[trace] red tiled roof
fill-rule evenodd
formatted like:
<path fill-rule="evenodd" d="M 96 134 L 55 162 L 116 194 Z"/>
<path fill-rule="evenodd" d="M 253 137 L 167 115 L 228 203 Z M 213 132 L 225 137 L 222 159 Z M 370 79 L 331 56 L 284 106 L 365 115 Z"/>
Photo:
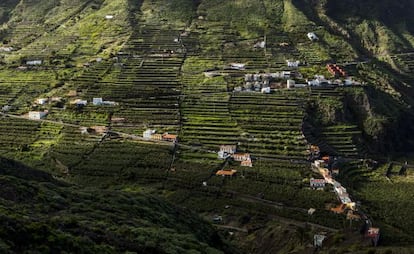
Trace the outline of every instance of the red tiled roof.
<path fill-rule="evenodd" d="M 237 170 L 220 170 L 216 172 L 216 175 L 227 176 L 233 176 L 236 172 L 237 174 Z"/>
<path fill-rule="evenodd" d="M 164 134 L 163 133 L 162 138 L 167 139 L 177 139 L 177 135 L 168 134 Z"/>

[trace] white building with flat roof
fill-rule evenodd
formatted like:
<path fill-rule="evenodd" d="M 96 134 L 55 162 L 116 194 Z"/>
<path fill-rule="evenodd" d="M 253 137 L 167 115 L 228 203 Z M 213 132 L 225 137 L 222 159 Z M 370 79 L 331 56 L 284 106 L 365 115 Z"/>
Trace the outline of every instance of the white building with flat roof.
<path fill-rule="evenodd" d="M 43 118 L 47 115 L 47 112 L 45 111 L 30 111 L 28 115 L 28 118 L 31 119 L 35 120 L 39 120 Z"/>
<path fill-rule="evenodd" d="M 93 105 L 101 105 L 103 103 L 103 99 L 101 98 L 93 98 Z"/>
<path fill-rule="evenodd" d="M 311 41 L 315 41 L 319 40 L 318 36 L 313 32 L 309 32 L 308 34 L 307 32 L 307 36 Z"/>

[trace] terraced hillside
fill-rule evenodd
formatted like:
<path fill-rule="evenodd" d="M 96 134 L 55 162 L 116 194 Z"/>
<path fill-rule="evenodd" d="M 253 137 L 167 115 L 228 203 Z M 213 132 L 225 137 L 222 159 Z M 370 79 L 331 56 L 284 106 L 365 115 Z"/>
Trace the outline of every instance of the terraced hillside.
<path fill-rule="evenodd" d="M 2 157 L 45 171 L 62 181 L 45 184 L 40 190 L 62 198 L 59 202 L 70 203 L 62 192 L 81 196 L 71 211 L 59 203 L 55 209 L 70 218 L 80 216 L 76 209 L 86 204 L 105 212 L 97 217 L 91 209 L 83 218 L 91 224 L 74 225 L 102 238 L 91 238 L 91 250 L 161 252 L 168 247 L 146 239 L 179 239 L 177 244 L 167 253 L 183 253 L 183 249 L 202 253 L 235 251 L 218 245 L 222 241 L 207 224 L 174 213 L 175 209 L 146 197 L 141 193 L 149 193 L 178 206 L 191 209 L 215 225 L 226 239 L 243 253 L 312 253 L 313 235 L 324 233 L 327 237 L 322 251 L 337 253 L 374 251 L 387 254 L 388 249 L 372 249 L 367 238 L 358 234 L 365 220 L 348 221 L 346 214 L 335 214 L 329 209 L 339 202 L 331 187 L 318 191 L 310 186 L 311 179 L 321 177 L 311 169 L 309 153 L 311 145 L 318 145 L 322 155 L 334 156 L 340 181 L 347 184 L 348 192 L 363 202 L 357 206 L 383 231 L 381 244 L 391 247 L 414 244 L 411 227 L 399 227 L 400 218 L 388 219 L 386 207 L 395 217 L 401 207 L 382 206 L 373 202 L 389 202 L 412 184 L 409 171 L 397 179 L 383 174 L 383 158 L 402 160 L 398 152 L 412 152 L 413 112 L 411 50 L 411 32 L 400 24 L 402 31 L 396 40 L 388 31 L 388 23 L 381 19 L 370 21 L 359 12 L 358 19 L 363 23 L 355 28 L 352 17 L 337 15 L 344 6 L 332 7 L 330 1 L 263 0 L 259 1 L 236 0 L 110 1 L 106 0 L 38 1 L 9 1 L 0 3 L 0 59 L 0 103 L 1 109 L 0 140 Z M 95 204 L 105 197 L 117 208 L 120 200 L 125 204 L 114 211 L 121 219 L 136 209 L 136 203 L 155 204 L 167 215 L 156 213 L 162 221 L 141 222 L 152 227 L 167 227 L 160 237 L 143 233 L 135 220 L 126 226 L 112 227 L 114 220 L 101 222 L 108 230 L 96 232 L 95 223 L 106 215 L 106 208 Z M 19 184 L 36 188 L 38 184 L 11 174 L 11 169 L 1 175 L 13 191 L 18 187 L 9 180 L 16 178 Z M 43 207 L 37 207 L 48 233 L 60 240 L 60 232 L 55 233 L 56 222 L 42 217 Z M 3 240 L 9 231 L 0 236 L 0 248 L 16 251 L 17 246 Z M 185 225 L 198 224 L 205 234 L 179 227 L 183 219 Z M 382 200 L 376 196 L 375 185 L 391 191 Z M 360 32 L 375 26 L 376 22 L 383 22 L 372 36 Z M 18 213 L 18 218 L 7 217 L 21 224 L 28 222 L 25 214 Z M 65 232 L 70 246 L 74 237 L 82 234 L 70 230 Z M 327 64 L 337 64 L 343 72 L 335 73 L 327 69 Z M 379 161 L 379 171 L 367 164 L 370 157 Z M 218 151 L 235 146 L 237 151 L 222 153 Z M 30 208 L 14 201 L 12 212 L 20 207 Z M 351 22 L 348 28 L 342 25 L 344 20 Z M 358 39 L 348 30 L 355 29 Z M 403 212 L 408 221 L 411 213 Z M 388 35 L 382 38 L 383 28 Z M 381 44 L 377 49 L 371 43 Z M 400 44 L 403 50 L 394 50 Z"/>

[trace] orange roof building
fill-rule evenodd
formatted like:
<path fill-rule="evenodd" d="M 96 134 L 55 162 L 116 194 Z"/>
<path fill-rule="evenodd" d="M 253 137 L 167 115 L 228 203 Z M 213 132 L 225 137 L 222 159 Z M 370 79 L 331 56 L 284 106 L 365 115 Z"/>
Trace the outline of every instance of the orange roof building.
<path fill-rule="evenodd" d="M 162 139 L 166 141 L 175 142 L 177 139 L 177 135 L 175 135 L 166 133 L 162 135 Z"/>
<path fill-rule="evenodd" d="M 327 67 L 328 71 L 334 76 L 336 77 L 341 76 L 345 77 L 346 75 L 347 77 L 347 73 L 343 70 L 343 68 L 335 64 L 328 64 Z"/>
<path fill-rule="evenodd" d="M 244 167 L 253 167 L 253 165 L 251 159 L 247 160 L 241 161 L 241 164 L 240 165 Z"/>
<path fill-rule="evenodd" d="M 162 140 L 163 138 L 161 134 L 152 134 L 150 137 L 150 139 L 155 140 Z"/>
<path fill-rule="evenodd" d="M 216 175 L 219 176 L 232 176 L 236 174 L 237 172 L 237 170 L 220 170 L 216 172 Z"/>
<path fill-rule="evenodd" d="M 108 127 L 104 126 L 91 126 L 90 129 L 91 129 L 97 133 L 98 134 L 102 134 L 107 132 L 108 131 Z"/>
<path fill-rule="evenodd" d="M 331 208 L 330 211 L 334 212 L 335 213 L 340 214 L 344 213 L 344 212 L 347 207 L 345 204 L 340 204 L 339 206 Z"/>

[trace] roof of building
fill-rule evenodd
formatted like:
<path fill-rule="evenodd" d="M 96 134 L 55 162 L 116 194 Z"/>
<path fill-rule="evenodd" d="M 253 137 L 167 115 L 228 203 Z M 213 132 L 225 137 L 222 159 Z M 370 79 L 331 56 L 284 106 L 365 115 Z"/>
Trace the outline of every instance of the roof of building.
<path fill-rule="evenodd" d="M 253 165 L 251 160 L 249 159 L 247 160 L 241 161 L 241 166 L 245 166 L 252 167 Z"/>
<path fill-rule="evenodd" d="M 94 130 L 95 132 L 99 133 L 103 133 L 107 131 L 108 129 L 108 127 L 104 126 L 91 126 L 90 128 Z"/>
<path fill-rule="evenodd" d="M 220 145 L 220 150 L 226 149 L 230 149 L 235 150 L 237 149 L 237 145 Z"/>
<path fill-rule="evenodd" d="M 237 174 L 237 170 L 220 170 L 216 172 L 216 175 L 227 176 L 233 176 L 236 172 Z"/>
<path fill-rule="evenodd" d="M 366 234 L 368 237 L 372 237 L 373 238 L 378 237 L 380 233 L 380 229 L 378 228 L 371 227 L 367 230 Z"/>
<path fill-rule="evenodd" d="M 248 153 L 237 153 L 233 154 L 233 156 L 250 156 L 250 154 Z"/>
<path fill-rule="evenodd" d="M 161 136 L 165 139 L 177 139 L 177 135 L 169 134 L 164 134 Z"/>

